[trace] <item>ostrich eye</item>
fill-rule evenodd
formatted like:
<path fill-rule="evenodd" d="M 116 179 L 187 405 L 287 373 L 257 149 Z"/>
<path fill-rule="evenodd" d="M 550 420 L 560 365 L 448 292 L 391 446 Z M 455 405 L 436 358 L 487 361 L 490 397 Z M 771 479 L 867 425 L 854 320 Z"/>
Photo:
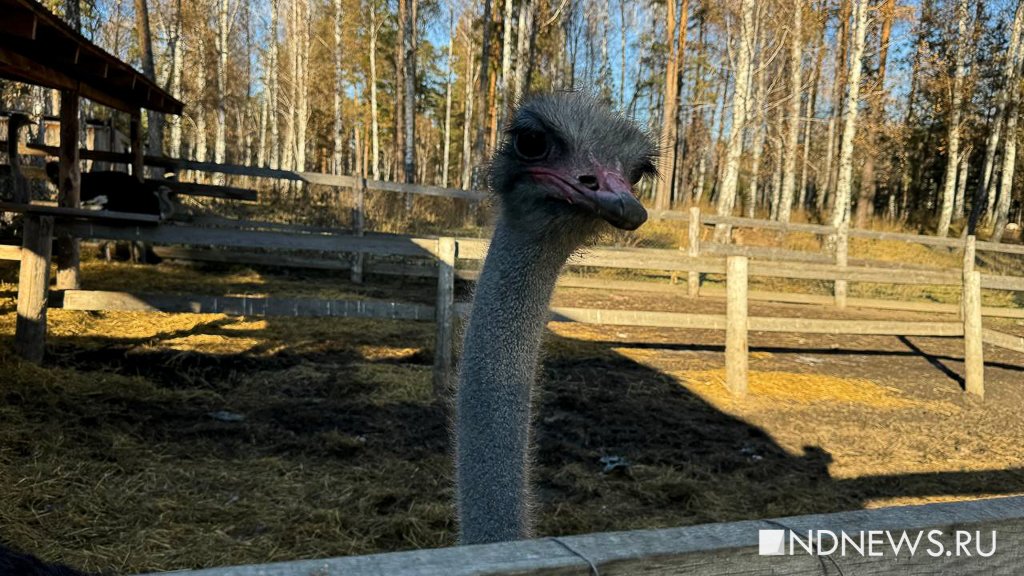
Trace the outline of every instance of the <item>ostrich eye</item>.
<path fill-rule="evenodd" d="M 543 158 L 547 155 L 549 147 L 545 134 L 537 131 L 526 131 L 517 133 L 515 137 L 514 145 L 516 153 L 524 160 L 539 160 Z"/>

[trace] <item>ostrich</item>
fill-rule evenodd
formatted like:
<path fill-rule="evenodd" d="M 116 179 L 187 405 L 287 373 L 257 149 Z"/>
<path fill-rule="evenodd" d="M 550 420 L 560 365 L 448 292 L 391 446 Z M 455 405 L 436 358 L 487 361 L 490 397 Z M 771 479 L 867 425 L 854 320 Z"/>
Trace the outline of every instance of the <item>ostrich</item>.
<path fill-rule="evenodd" d="M 489 183 L 500 204 L 497 224 L 478 283 L 464 343 L 455 404 L 456 488 L 461 544 L 472 544 L 522 539 L 531 536 L 531 506 L 529 489 L 531 402 L 542 334 L 549 316 L 548 307 L 557 276 L 570 255 L 607 228 L 604 222 L 621 229 L 635 230 L 647 219 L 647 213 L 631 189 L 643 177 L 656 175 L 657 148 L 651 137 L 589 96 L 575 91 L 538 96 L 523 103 L 513 115 L 490 167 Z"/>

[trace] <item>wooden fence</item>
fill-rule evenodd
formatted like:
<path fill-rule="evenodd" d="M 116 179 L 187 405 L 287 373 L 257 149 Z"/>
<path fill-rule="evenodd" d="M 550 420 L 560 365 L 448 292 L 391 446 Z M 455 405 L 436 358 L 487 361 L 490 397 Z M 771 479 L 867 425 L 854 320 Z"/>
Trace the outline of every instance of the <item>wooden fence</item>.
<path fill-rule="evenodd" d="M 649 576 L 783 574 L 797 576 L 818 576 L 824 574 L 893 575 L 922 574 L 1007 576 L 1019 574 L 1024 561 L 1024 496 L 993 499 L 852 511 L 830 514 L 700 525 L 689 527 L 579 535 L 492 544 L 257 565 L 223 567 L 160 573 L 181 576 L 352 576 L 375 575 L 404 576 L 534 575 L 567 576 Z M 783 531 L 782 555 L 760 555 L 761 531 Z M 850 538 L 843 554 L 840 549 L 828 554 L 832 541 L 831 535 Z M 912 554 L 905 544 L 896 552 L 890 538 L 896 542 L 905 535 L 911 544 L 919 538 Z"/>
<path fill-rule="evenodd" d="M 479 260 L 485 256 L 486 242 L 476 239 L 428 238 L 381 235 L 360 235 L 210 228 L 173 224 L 156 224 L 135 215 L 120 216 L 67 208 L 20 206 L 26 212 L 24 246 L 8 254 L 21 256 L 17 343 L 19 352 L 33 361 L 42 360 L 46 327 L 46 309 L 49 305 L 79 310 L 139 310 L 267 316 L 363 317 L 437 321 L 434 385 L 439 393 L 445 388 L 451 373 L 455 317 L 466 314 L 467 306 L 453 303 L 457 260 Z M 981 289 L 987 282 L 968 262 L 962 272 L 908 270 L 896 275 L 889 269 L 843 265 L 748 261 L 748 256 L 694 256 L 675 250 L 596 248 L 571 261 L 576 266 L 726 274 L 726 313 L 722 315 L 568 308 L 553 308 L 553 320 L 601 324 L 725 330 L 727 387 L 736 397 L 746 394 L 749 331 L 964 337 L 967 392 L 984 395 L 982 342 L 1017 350 L 1024 349 L 1021 338 L 982 327 Z M 438 286 L 435 307 L 393 302 L 169 295 L 101 291 L 67 290 L 48 297 L 49 247 L 54 234 L 90 239 L 133 240 L 169 244 L 402 256 L 434 262 Z M 925 322 L 749 317 L 747 313 L 748 276 L 906 284 L 960 285 L 963 296 L 957 321 Z M 1019 279 L 990 277 L 989 285 L 1013 285 Z M 597 280 L 606 289 L 606 280 Z"/>
<path fill-rule="evenodd" d="M 572 260 L 571 266 L 686 272 L 688 296 L 700 295 L 702 274 L 726 275 L 726 315 L 554 308 L 553 320 L 592 323 L 725 330 L 728 388 L 739 397 L 746 392 L 747 333 L 751 331 L 844 334 L 926 335 L 964 338 L 968 391 L 983 395 L 982 342 L 1024 352 L 1024 339 L 982 327 L 981 315 L 1024 317 L 1024 310 L 980 307 L 981 288 L 1024 291 L 1024 278 L 980 274 L 974 269 L 977 250 L 1024 254 L 1024 247 L 954 239 L 799 223 L 786 223 L 702 214 L 697 207 L 685 212 L 654 211 L 652 217 L 688 222 L 688 249 L 592 248 Z M 157 223 L 157 217 L 47 206 L 0 203 L 0 210 L 26 212 L 24 246 L 0 248 L 0 258 L 21 259 L 17 348 L 28 358 L 38 361 L 43 355 L 46 307 L 51 304 L 47 289 L 50 238 L 56 235 L 83 239 L 134 240 L 172 246 L 158 249 L 166 257 L 352 270 L 357 280 L 364 272 L 437 277 L 438 287 L 435 306 L 388 302 L 165 295 L 69 290 L 54 295 L 52 305 L 81 310 L 152 310 L 250 315 L 364 317 L 438 321 L 434 382 L 439 391 L 450 376 L 454 317 L 466 314 L 466 306 L 453 303 L 455 279 L 474 280 L 475 272 L 458 269 L 457 260 L 482 260 L 487 241 L 476 239 L 426 238 L 366 233 L 359 225 L 351 233 L 203 216 L 197 224 Z M 959 305 L 853 299 L 858 306 L 957 313 L 956 322 L 916 322 L 747 317 L 747 301 L 757 299 L 848 305 L 847 282 L 959 286 L 963 297 Z M 473 199 L 483 198 L 478 192 L 381 182 L 352 177 L 148 157 L 145 163 L 164 167 L 310 182 L 353 189 L 357 195 L 369 189 Z M 849 261 L 849 237 L 900 240 L 964 251 L 962 270 L 899 267 L 875 261 Z M 829 236 L 831 254 L 703 242 L 702 226 L 724 225 Z M 748 276 L 831 281 L 833 297 L 748 291 Z M 659 290 L 673 288 L 645 283 L 567 276 L 559 281 L 564 286 Z M 364 255 L 399 256 L 429 263 L 425 266 L 394 263 L 363 263 Z M 351 262 L 290 255 L 289 250 L 354 255 Z M 129 155 L 82 150 L 83 158 L 125 162 Z M 187 246 L 233 248 L 230 258 L 214 250 L 198 250 Z M 57 149 L 35 146 L 30 153 L 53 154 Z M 284 251 L 272 254 L 248 252 L 244 249 Z"/>

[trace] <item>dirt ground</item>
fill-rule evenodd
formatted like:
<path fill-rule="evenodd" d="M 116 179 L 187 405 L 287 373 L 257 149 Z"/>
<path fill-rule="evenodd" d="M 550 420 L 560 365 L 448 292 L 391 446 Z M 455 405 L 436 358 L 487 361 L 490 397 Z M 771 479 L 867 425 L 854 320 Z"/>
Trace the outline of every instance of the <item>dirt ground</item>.
<path fill-rule="evenodd" d="M 15 268 L 0 270 L 0 464 L 0 540 L 45 558 L 93 570 L 124 573 L 369 553 L 449 545 L 454 542 L 448 415 L 429 390 L 434 325 L 414 322 L 315 319 L 247 319 L 210 315 L 51 311 L 51 337 L 44 367 L 22 364 L 9 350 L 14 328 Z M 547 339 L 537 410 L 535 473 L 541 536 L 650 528 L 1024 493 L 1024 421 L 1020 416 L 1024 357 L 986 346 L 986 399 L 981 401 L 962 393 L 963 353 L 961 339 L 751 334 L 750 396 L 733 402 L 724 389 L 722 332 L 553 324 Z M 378 278 L 362 288 L 328 273 L 275 273 L 240 268 L 225 272 L 165 265 L 154 267 L 90 262 L 84 268 L 85 286 L 95 289 L 145 288 L 215 294 L 274 294 L 431 301 L 431 284 Z M 721 299 L 690 300 L 679 294 L 617 294 L 578 289 L 557 291 L 555 305 L 628 309 L 705 312 L 725 309 Z M 820 317 L 936 319 L 935 315 L 751 303 L 751 314 Z M 1020 321 L 985 322 L 1024 335 Z"/>

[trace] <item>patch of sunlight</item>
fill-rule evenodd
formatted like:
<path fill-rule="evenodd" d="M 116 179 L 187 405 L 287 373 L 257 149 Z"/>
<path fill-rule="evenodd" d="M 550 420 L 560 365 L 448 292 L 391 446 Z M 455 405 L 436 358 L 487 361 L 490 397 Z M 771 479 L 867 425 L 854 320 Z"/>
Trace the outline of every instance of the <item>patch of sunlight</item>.
<path fill-rule="evenodd" d="M 421 353 L 423 349 L 416 347 L 401 347 L 374 345 L 361 345 L 355 348 L 364 359 L 372 361 L 401 360 L 407 360 Z"/>
<path fill-rule="evenodd" d="M 239 317 L 232 323 L 221 326 L 222 329 L 226 331 L 239 331 L 262 330 L 266 330 L 268 327 L 268 322 L 264 319 L 256 319 L 250 320 Z"/>
<path fill-rule="evenodd" d="M 806 374 L 778 371 L 750 371 L 748 375 L 748 396 L 744 403 L 756 405 L 762 402 L 766 407 L 779 408 L 788 405 L 796 407 L 825 402 L 858 405 L 874 409 L 891 410 L 901 410 L 914 408 L 949 414 L 959 411 L 958 407 L 946 401 L 928 401 L 905 397 L 898 389 L 880 385 L 864 378 L 847 378 L 818 374 Z M 733 406 L 735 402 L 725 386 L 726 375 L 724 368 L 711 370 L 690 370 L 671 373 L 682 385 L 711 404 L 721 409 Z"/>
<path fill-rule="evenodd" d="M 221 335 L 201 334 L 194 334 L 163 341 L 162 345 L 167 348 L 180 351 L 199 352 L 206 354 L 236 354 L 248 352 L 260 346 L 263 341 L 253 338 L 230 337 Z"/>
<path fill-rule="evenodd" d="M 967 500 L 999 498 L 1013 496 L 1019 496 L 1024 495 L 1024 493 L 1006 493 L 999 492 L 995 493 L 984 493 L 972 494 L 967 498 L 962 495 L 943 495 L 939 494 L 931 496 L 914 496 L 879 498 L 869 498 L 864 501 L 863 506 L 866 509 L 874 509 L 887 507 L 929 504 L 951 502 L 955 502 Z"/>

